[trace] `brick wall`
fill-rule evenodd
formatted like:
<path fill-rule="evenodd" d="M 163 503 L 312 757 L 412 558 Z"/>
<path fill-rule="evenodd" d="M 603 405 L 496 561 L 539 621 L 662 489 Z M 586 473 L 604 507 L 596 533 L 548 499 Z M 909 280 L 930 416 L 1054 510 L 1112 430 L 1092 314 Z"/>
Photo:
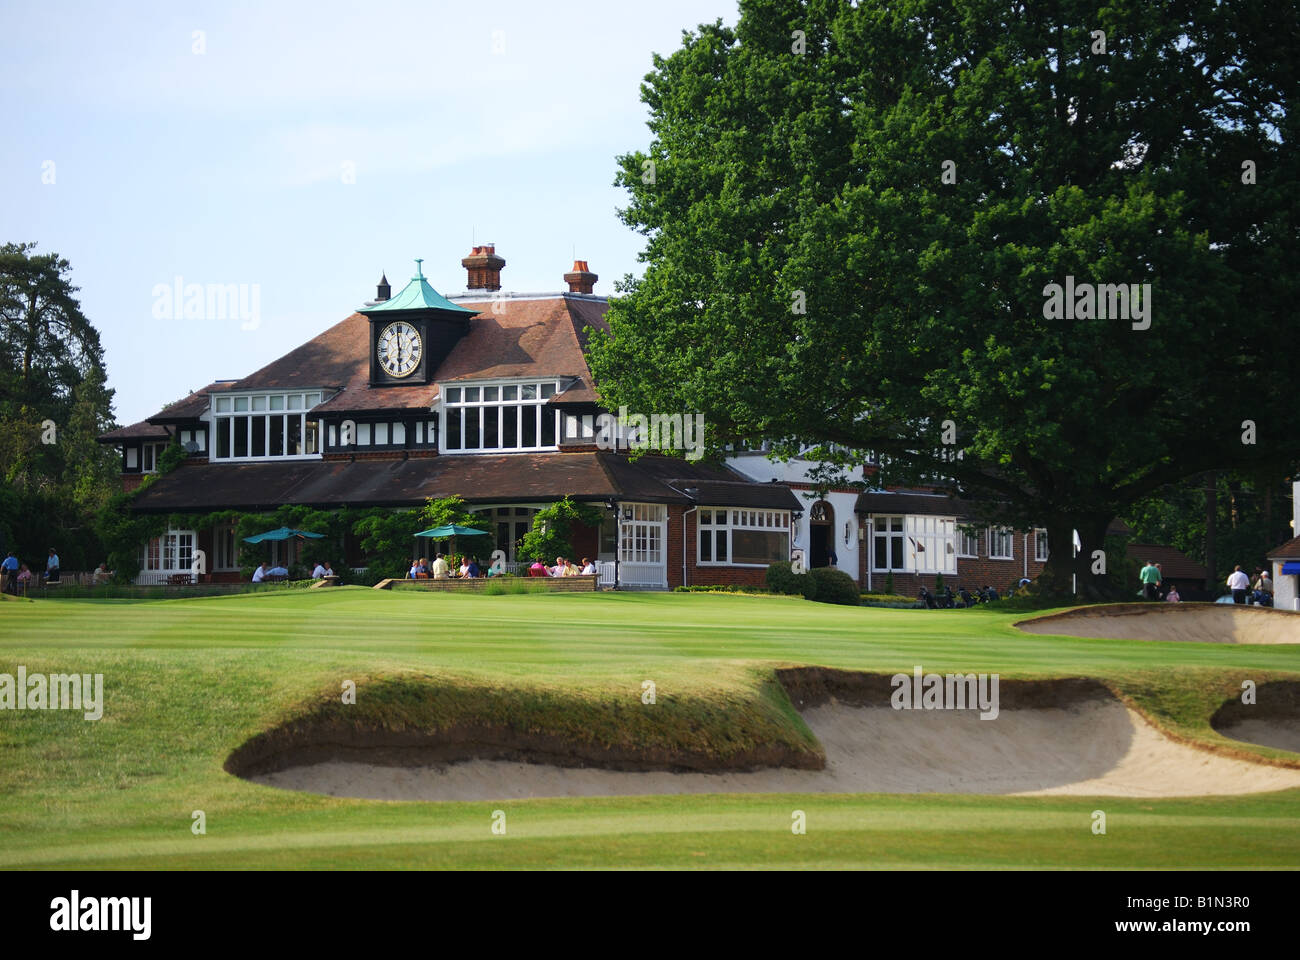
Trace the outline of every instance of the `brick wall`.
<path fill-rule="evenodd" d="M 1014 560 L 990 559 L 987 555 L 987 535 L 982 531 L 979 538 L 980 557 L 956 557 L 956 575 L 944 574 L 944 585 L 953 587 L 954 591 L 963 586 L 972 591 L 988 585 L 1004 594 L 1009 586 L 1014 586 L 1024 575 L 1034 580 L 1047 565 L 1034 559 L 1034 539 L 1032 535 L 1026 539 L 1026 531 L 1015 531 L 1013 538 Z M 894 592 L 908 596 L 917 595 L 922 585 L 933 592 L 936 584 L 936 574 L 913 574 L 893 572 Z M 863 538 L 859 543 L 860 585 L 864 591 L 867 585 L 868 542 Z M 884 592 L 887 573 L 872 572 L 872 592 Z M 1026 574 L 1025 553 L 1027 548 L 1029 558 Z"/>
<path fill-rule="evenodd" d="M 751 567 L 698 565 L 696 561 L 697 553 L 697 511 L 686 514 L 687 508 L 680 506 L 669 506 L 668 554 L 669 559 L 668 580 L 670 588 L 682 585 L 682 549 L 684 544 L 687 561 L 687 584 L 694 586 L 713 585 L 728 585 L 765 587 L 766 567 Z M 682 516 L 686 515 L 686 537 L 683 545 L 682 526 Z"/>

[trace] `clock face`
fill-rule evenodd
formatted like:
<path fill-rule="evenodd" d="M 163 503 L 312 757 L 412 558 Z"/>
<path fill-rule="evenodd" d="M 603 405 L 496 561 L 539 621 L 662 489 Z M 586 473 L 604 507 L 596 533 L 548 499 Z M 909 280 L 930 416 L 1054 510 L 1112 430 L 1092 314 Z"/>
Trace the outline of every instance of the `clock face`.
<path fill-rule="evenodd" d="M 419 366 L 422 356 L 422 341 L 419 332 L 410 324 L 402 320 L 387 325 L 380 333 L 377 342 L 377 358 L 382 369 L 390 376 L 397 378 L 403 378 L 412 374 Z"/>

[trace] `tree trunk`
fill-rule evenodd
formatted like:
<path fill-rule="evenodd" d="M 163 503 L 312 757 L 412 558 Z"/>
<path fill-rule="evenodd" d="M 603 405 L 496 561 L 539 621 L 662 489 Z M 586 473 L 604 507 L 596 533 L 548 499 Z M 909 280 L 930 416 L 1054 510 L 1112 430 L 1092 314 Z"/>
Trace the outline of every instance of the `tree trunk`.
<path fill-rule="evenodd" d="M 1206 525 L 1205 552 L 1207 572 L 1206 580 L 1204 585 L 1206 590 L 1212 593 L 1216 589 L 1217 581 L 1215 570 L 1215 541 L 1217 509 L 1217 475 L 1214 471 L 1207 474 L 1206 501 Z"/>
<path fill-rule="evenodd" d="M 1076 515 L 1049 518 L 1047 525 L 1049 545 L 1049 558 L 1037 581 L 1035 592 L 1045 596 L 1068 598 L 1080 597 L 1092 601 L 1114 598 L 1115 592 L 1107 573 L 1115 565 L 1122 563 L 1123 558 L 1105 556 L 1105 536 L 1111 517 L 1099 515 Z M 1074 550 L 1074 535 L 1077 530 L 1082 546 L 1076 556 Z M 1101 557 L 1093 557 L 1096 551 L 1102 551 Z"/>

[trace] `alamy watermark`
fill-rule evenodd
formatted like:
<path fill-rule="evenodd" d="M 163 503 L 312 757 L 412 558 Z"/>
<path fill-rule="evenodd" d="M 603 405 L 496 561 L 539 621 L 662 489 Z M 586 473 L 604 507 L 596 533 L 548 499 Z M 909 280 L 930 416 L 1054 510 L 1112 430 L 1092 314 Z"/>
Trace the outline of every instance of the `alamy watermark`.
<path fill-rule="evenodd" d="M 153 304 L 152 315 L 157 320 L 190 320 L 213 321 L 239 319 L 243 330 L 256 330 L 260 325 L 260 284 L 237 283 L 186 283 L 181 275 L 176 275 L 172 284 L 158 283 L 152 289 Z"/>
<path fill-rule="evenodd" d="M 1050 283 L 1043 287 L 1044 304 L 1043 317 L 1050 320 L 1067 319 L 1112 319 L 1131 320 L 1133 330 L 1147 330 L 1151 325 L 1152 295 L 1152 284 L 1095 284 L 1088 282 L 1076 283 L 1073 275 L 1066 275 L 1065 284 Z"/>
<path fill-rule="evenodd" d="M 891 676 L 891 707 L 896 710 L 971 710 L 978 709 L 982 720 L 996 719 L 999 714 L 999 674 L 925 674 L 918 664 L 911 675 L 901 673 Z"/>
<path fill-rule="evenodd" d="M 685 451 L 687 460 L 696 461 L 703 456 L 705 448 L 705 423 L 703 414 L 629 414 L 627 406 L 620 406 L 618 416 L 603 412 L 597 419 L 595 444 L 599 450 L 613 450 L 622 444 L 634 450 Z"/>
<path fill-rule="evenodd" d="M 70 710 L 83 711 L 85 720 L 98 721 L 103 715 L 103 674 L 28 674 L 25 666 L 19 665 L 16 675 L 0 672 L 0 710 Z"/>

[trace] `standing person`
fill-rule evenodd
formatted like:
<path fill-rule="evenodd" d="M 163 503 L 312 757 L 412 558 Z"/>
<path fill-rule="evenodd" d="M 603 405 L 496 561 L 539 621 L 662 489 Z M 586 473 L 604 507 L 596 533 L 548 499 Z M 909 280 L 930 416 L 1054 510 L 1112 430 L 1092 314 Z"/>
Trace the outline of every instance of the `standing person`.
<path fill-rule="evenodd" d="M 1140 572 L 1140 578 L 1143 588 L 1144 598 L 1149 601 L 1155 601 L 1157 597 L 1157 590 L 1161 575 L 1157 566 L 1149 560 Z"/>
<path fill-rule="evenodd" d="M 19 563 L 13 551 L 9 551 L 0 566 L 0 587 L 4 592 L 15 593 L 16 589 L 15 579 L 19 569 Z"/>
<path fill-rule="evenodd" d="M 1267 569 L 1261 569 L 1252 588 L 1254 590 L 1271 596 L 1273 592 L 1273 583 L 1268 573 Z"/>
<path fill-rule="evenodd" d="M 1233 572 L 1227 579 L 1226 584 L 1232 592 L 1234 604 L 1246 604 L 1246 593 L 1250 585 L 1249 578 L 1241 569 L 1241 565 L 1236 565 Z"/>
<path fill-rule="evenodd" d="M 1171 583 L 1170 587 L 1165 599 L 1168 602 L 1176 603 L 1181 602 L 1181 598 L 1178 592 L 1176 585 Z"/>
<path fill-rule="evenodd" d="M 1163 581 L 1163 572 L 1161 563 L 1155 563 L 1155 567 L 1157 572 L 1157 599 L 1163 601 L 1165 596 L 1165 591 Z"/>
<path fill-rule="evenodd" d="M 46 581 L 55 583 L 60 582 L 60 561 L 54 547 L 50 547 L 47 560 Z"/>

